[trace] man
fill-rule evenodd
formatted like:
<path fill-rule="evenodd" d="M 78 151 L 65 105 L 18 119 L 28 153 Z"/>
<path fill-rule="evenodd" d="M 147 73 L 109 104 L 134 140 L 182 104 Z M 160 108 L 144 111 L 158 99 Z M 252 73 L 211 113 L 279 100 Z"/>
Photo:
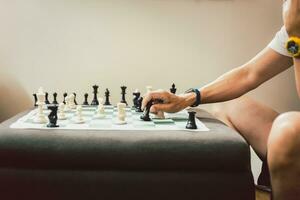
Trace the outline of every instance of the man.
<path fill-rule="evenodd" d="M 200 104 L 222 102 L 232 100 L 224 105 L 220 111 L 215 115 L 229 126 L 237 130 L 253 148 L 266 165 L 268 163 L 271 176 L 271 182 L 273 194 L 275 200 L 289 200 L 300 199 L 300 112 L 291 112 L 280 114 L 269 107 L 249 98 L 245 97 L 237 98 L 256 88 L 263 83 L 294 65 L 298 96 L 300 96 L 300 0 L 285 0 L 283 3 L 283 12 L 284 26 L 277 34 L 270 44 L 254 58 L 244 65 L 237 68 L 223 75 L 213 82 L 199 89 L 192 89 L 187 93 L 178 96 L 164 91 L 155 91 L 146 95 L 143 102 L 143 108 L 151 100 L 163 100 L 163 103 L 154 104 L 151 108 L 151 112 L 155 113 L 160 112 L 177 112 L 189 106 L 196 106 Z"/>

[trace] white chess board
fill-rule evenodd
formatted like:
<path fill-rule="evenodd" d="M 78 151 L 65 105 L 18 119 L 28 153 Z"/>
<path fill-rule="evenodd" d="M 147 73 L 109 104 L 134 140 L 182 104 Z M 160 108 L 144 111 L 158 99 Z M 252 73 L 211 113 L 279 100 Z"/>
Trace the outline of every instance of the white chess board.
<path fill-rule="evenodd" d="M 110 106 L 105 106 L 105 118 L 101 119 L 96 119 L 96 107 L 86 106 L 88 107 L 83 107 L 83 117 L 85 122 L 81 124 L 76 124 L 74 119 L 76 116 L 76 110 L 71 110 L 65 113 L 68 119 L 64 120 L 58 120 L 57 123 L 60 126 L 56 128 L 48 128 L 46 124 L 40 124 L 34 123 L 34 119 L 39 110 L 35 109 L 19 119 L 10 126 L 10 128 L 17 129 L 47 129 L 84 130 L 167 130 L 190 131 L 194 131 L 198 132 L 203 131 L 210 131 L 199 119 L 196 119 L 196 122 L 198 129 L 194 130 L 189 130 L 185 128 L 188 118 L 188 114 L 186 110 L 173 114 L 165 114 L 165 119 L 155 119 L 153 115 L 151 115 L 152 121 L 147 122 L 140 119 L 142 113 L 138 113 L 130 108 L 126 108 L 126 124 L 120 125 L 116 124 L 117 118 L 117 108 Z M 44 110 L 44 114 L 48 115 L 50 111 L 48 110 Z"/>

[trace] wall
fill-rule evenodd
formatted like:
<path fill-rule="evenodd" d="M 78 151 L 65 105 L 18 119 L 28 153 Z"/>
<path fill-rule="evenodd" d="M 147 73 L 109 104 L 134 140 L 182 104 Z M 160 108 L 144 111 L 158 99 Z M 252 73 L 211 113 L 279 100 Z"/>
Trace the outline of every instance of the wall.
<path fill-rule="evenodd" d="M 200 86 L 214 79 L 223 73 L 247 61 L 267 45 L 275 33 L 282 26 L 281 13 L 281 1 L 267 0 L 119 0 L 51 0 L 46 1 L 34 0 L 0 0 L 0 93 L 1 97 L 0 108 L 0 122 L 20 111 L 32 106 L 32 94 L 40 85 L 52 94 L 55 90 L 61 95 L 64 91 L 77 92 L 80 98 L 86 92 L 92 92 L 91 86 L 96 83 L 100 85 L 102 95 L 105 88 L 110 88 L 113 102 L 117 102 L 120 98 L 120 85 L 128 85 L 128 93 L 137 88 L 143 91 L 146 85 L 151 85 L 155 88 L 168 89 L 174 81 L 177 85 L 180 92 L 192 86 Z M 280 112 L 299 109 L 299 105 L 294 84 L 293 70 L 291 69 L 277 77 L 255 91 L 251 95 L 272 106 Z"/>

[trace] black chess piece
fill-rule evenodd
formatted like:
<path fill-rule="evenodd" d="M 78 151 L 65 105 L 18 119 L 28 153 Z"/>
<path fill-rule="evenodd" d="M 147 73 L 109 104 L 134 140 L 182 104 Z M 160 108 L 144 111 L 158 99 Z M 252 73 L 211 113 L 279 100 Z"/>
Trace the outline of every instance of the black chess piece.
<path fill-rule="evenodd" d="M 88 101 L 88 93 L 85 93 L 84 96 L 84 100 L 83 105 L 87 106 L 88 104 L 89 106 Z"/>
<path fill-rule="evenodd" d="M 34 100 L 34 107 L 38 106 L 37 105 L 37 95 L 35 94 L 33 94 Z"/>
<path fill-rule="evenodd" d="M 196 112 L 193 111 L 189 111 L 188 113 L 189 115 L 186 127 L 186 129 L 197 129 L 196 121 L 195 120 L 195 116 Z"/>
<path fill-rule="evenodd" d="M 133 97 L 134 95 L 133 102 L 133 108 L 136 109 L 138 108 L 138 100 L 141 94 L 140 92 L 133 92 Z"/>
<path fill-rule="evenodd" d="M 143 97 L 139 97 L 137 101 L 137 105 L 136 112 L 143 112 L 142 108 L 141 110 L 142 105 Z"/>
<path fill-rule="evenodd" d="M 176 88 L 175 84 L 173 82 L 171 89 L 170 87 L 170 92 L 174 94 L 176 94 L 177 89 Z"/>
<path fill-rule="evenodd" d="M 65 100 L 67 96 L 67 95 L 66 91 L 63 95 L 63 103 L 66 104 L 66 101 Z"/>
<path fill-rule="evenodd" d="M 140 118 L 145 121 L 151 121 L 150 114 L 150 109 L 153 104 L 153 100 L 150 100 L 147 104 L 143 112 L 143 114 Z"/>
<path fill-rule="evenodd" d="M 53 93 L 53 100 L 52 104 L 58 104 L 57 99 L 57 93 L 55 93 L 57 92 Z"/>
<path fill-rule="evenodd" d="M 123 103 L 127 104 L 126 105 L 127 107 L 128 103 L 126 101 L 125 94 L 126 96 L 126 91 L 127 87 L 125 86 L 121 86 L 121 91 L 122 89 L 121 95 L 122 93 L 122 98 L 120 102 Z"/>
<path fill-rule="evenodd" d="M 105 101 L 104 105 L 111 105 L 109 98 L 110 96 L 110 90 L 109 92 L 108 88 L 106 88 L 105 95 Z"/>
<path fill-rule="evenodd" d="M 76 95 L 77 97 L 76 93 L 72 93 L 74 94 L 74 104 L 77 105 L 78 105 L 77 101 L 76 100 Z"/>
<path fill-rule="evenodd" d="M 50 104 L 48 97 L 48 96 L 49 95 L 47 91 L 45 94 L 45 104 Z"/>
<path fill-rule="evenodd" d="M 98 91 L 99 86 L 95 85 L 93 87 L 93 91 L 94 97 L 91 103 L 92 107 L 93 106 L 99 105 L 99 102 L 97 97 Z"/>
<path fill-rule="evenodd" d="M 57 125 L 57 118 L 58 120 L 57 114 L 58 108 L 57 104 L 51 104 L 53 105 L 49 105 L 48 108 L 51 111 L 49 115 L 48 114 L 49 122 L 47 125 L 47 127 L 52 128 L 59 127 L 59 125 Z"/>

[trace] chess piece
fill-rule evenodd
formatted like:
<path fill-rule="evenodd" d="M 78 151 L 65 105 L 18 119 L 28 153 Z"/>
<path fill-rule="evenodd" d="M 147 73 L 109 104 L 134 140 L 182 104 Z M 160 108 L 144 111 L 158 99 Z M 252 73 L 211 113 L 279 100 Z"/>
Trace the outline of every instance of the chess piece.
<path fill-rule="evenodd" d="M 170 92 L 174 94 L 176 94 L 177 89 L 176 88 L 175 84 L 173 82 L 171 89 L 170 87 Z"/>
<path fill-rule="evenodd" d="M 53 93 L 53 99 L 54 99 L 52 103 L 53 104 L 58 104 L 57 99 L 57 93 L 55 93 L 57 92 Z"/>
<path fill-rule="evenodd" d="M 104 105 L 111 105 L 109 98 L 110 96 L 110 92 L 107 88 L 105 94 L 105 101 Z"/>
<path fill-rule="evenodd" d="M 57 125 L 57 121 L 58 117 L 57 114 L 58 108 L 57 104 L 51 104 L 53 105 L 49 105 L 48 108 L 51 111 L 49 115 L 48 114 L 49 122 L 47 125 L 47 127 L 52 128 L 59 127 L 59 125 Z"/>
<path fill-rule="evenodd" d="M 66 104 L 66 97 L 68 96 L 66 92 L 63 94 L 63 103 Z"/>
<path fill-rule="evenodd" d="M 153 91 L 153 87 L 151 86 L 146 86 L 146 90 L 148 94 L 150 92 Z"/>
<path fill-rule="evenodd" d="M 69 97 L 68 100 L 68 105 L 70 109 L 76 109 L 75 99 L 75 95 L 73 94 L 71 94 L 67 97 Z"/>
<path fill-rule="evenodd" d="M 126 92 L 127 87 L 125 86 L 121 86 L 121 91 L 122 89 L 121 95 L 122 93 L 122 98 L 120 103 L 122 103 L 126 104 L 127 107 L 128 103 L 127 103 L 125 98 Z"/>
<path fill-rule="evenodd" d="M 95 117 L 99 119 L 105 118 L 105 112 L 103 104 L 103 99 L 101 98 L 98 99 L 99 103 L 96 113 L 96 116 Z"/>
<path fill-rule="evenodd" d="M 38 106 L 37 103 L 37 95 L 35 94 L 33 94 L 34 100 L 34 107 Z"/>
<path fill-rule="evenodd" d="M 145 121 L 151 121 L 150 114 L 150 109 L 153 104 L 153 100 L 150 100 L 147 104 L 144 110 L 143 114 L 140 118 Z"/>
<path fill-rule="evenodd" d="M 138 100 L 141 94 L 138 90 L 137 88 L 133 93 L 134 98 L 133 99 L 133 108 L 136 109 L 138 108 Z"/>
<path fill-rule="evenodd" d="M 50 104 L 48 97 L 48 92 L 46 92 L 45 95 L 45 104 Z"/>
<path fill-rule="evenodd" d="M 45 114 L 43 112 L 43 107 L 45 104 L 45 93 L 44 93 L 42 88 L 40 88 L 37 94 L 36 93 L 37 97 L 38 112 L 33 121 L 36 123 L 42 124 L 47 123 L 47 120 Z"/>
<path fill-rule="evenodd" d="M 92 106 L 99 105 L 98 98 L 97 99 L 98 90 L 99 86 L 95 85 L 93 87 L 93 91 L 94 97 L 91 103 Z"/>
<path fill-rule="evenodd" d="M 118 112 L 118 116 L 117 116 L 118 118 L 116 124 L 122 125 L 127 123 L 125 117 L 126 119 L 126 112 L 125 107 L 126 109 L 126 104 L 124 103 L 118 103 L 117 106 Z"/>
<path fill-rule="evenodd" d="M 188 113 L 189 115 L 186 127 L 186 129 L 197 129 L 196 121 L 195 120 L 195 116 L 196 112 L 193 111 L 189 111 Z"/>
<path fill-rule="evenodd" d="M 74 104 L 77 105 L 78 105 L 77 101 L 76 100 L 76 95 L 77 97 L 76 93 L 72 93 L 74 94 Z"/>
<path fill-rule="evenodd" d="M 60 103 L 59 105 L 58 112 L 58 118 L 59 120 L 63 120 L 67 119 L 67 118 L 64 111 L 65 111 L 65 104 L 64 103 Z"/>
<path fill-rule="evenodd" d="M 70 103 L 70 96 L 66 96 L 68 97 L 65 97 L 65 103 L 64 112 L 69 112 L 71 110 Z"/>
<path fill-rule="evenodd" d="M 89 105 L 88 102 L 88 93 L 85 93 L 84 96 L 84 100 L 83 105 L 88 106 Z"/>
<path fill-rule="evenodd" d="M 84 123 L 85 121 L 82 115 L 82 106 L 81 105 L 77 105 L 76 110 L 76 115 L 74 120 L 76 124 L 77 123 L 80 124 L 80 123 Z"/>
<path fill-rule="evenodd" d="M 139 97 L 137 101 L 137 105 L 136 112 L 143 112 L 142 108 L 141 110 L 142 105 L 143 97 Z"/>

